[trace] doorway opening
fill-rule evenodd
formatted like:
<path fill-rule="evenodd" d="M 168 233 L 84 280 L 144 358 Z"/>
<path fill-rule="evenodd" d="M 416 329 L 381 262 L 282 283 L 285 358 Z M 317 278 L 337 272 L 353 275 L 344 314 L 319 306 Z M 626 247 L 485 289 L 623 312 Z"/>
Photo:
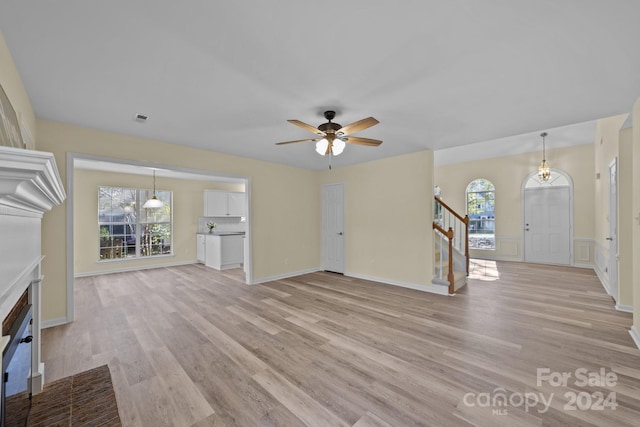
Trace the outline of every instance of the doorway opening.
<path fill-rule="evenodd" d="M 75 186 L 74 169 L 92 169 L 96 171 L 113 172 L 120 174 L 134 174 L 148 176 L 151 169 L 160 171 L 168 177 L 179 180 L 213 182 L 237 183 L 243 185 L 247 200 L 245 221 L 246 225 L 244 244 L 246 249 L 244 255 L 242 275 L 246 284 L 252 284 L 252 278 L 251 223 L 251 178 L 218 173 L 211 171 L 175 166 L 169 166 L 131 160 L 119 159 L 68 152 L 66 164 L 68 196 L 66 214 L 67 288 L 66 309 L 66 318 L 58 319 L 48 327 L 74 321 L 74 280 L 76 276 L 76 260 L 74 234 L 75 223 L 74 216 L 74 205 L 77 204 Z M 198 215 L 202 215 L 201 211 L 193 219 L 194 224 L 199 222 Z M 194 233 L 194 251 L 197 247 L 195 231 Z M 134 269 L 135 267 L 120 269 L 124 271 Z M 96 215 L 96 224 L 98 224 L 98 219 Z M 156 267 L 162 267 L 161 263 Z"/>

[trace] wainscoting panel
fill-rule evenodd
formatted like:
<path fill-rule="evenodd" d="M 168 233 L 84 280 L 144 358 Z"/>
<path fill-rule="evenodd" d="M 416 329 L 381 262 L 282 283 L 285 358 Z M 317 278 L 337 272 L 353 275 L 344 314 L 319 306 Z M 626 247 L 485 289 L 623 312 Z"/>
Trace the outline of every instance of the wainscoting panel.
<path fill-rule="evenodd" d="M 503 261 L 523 261 L 522 246 L 522 240 L 520 236 L 496 235 L 496 250 L 470 250 L 471 257 L 474 258 Z"/>
<path fill-rule="evenodd" d="M 594 269 L 601 282 L 608 293 L 610 293 L 608 268 L 609 262 L 609 248 L 604 246 L 599 242 L 594 242 Z"/>
<path fill-rule="evenodd" d="M 593 239 L 589 238 L 573 238 L 573 253 L 574 257 L 573 261 L 573 265 L 577 267 L 590 268 L 594 268 L 594 249 L 595 243 Z"/>

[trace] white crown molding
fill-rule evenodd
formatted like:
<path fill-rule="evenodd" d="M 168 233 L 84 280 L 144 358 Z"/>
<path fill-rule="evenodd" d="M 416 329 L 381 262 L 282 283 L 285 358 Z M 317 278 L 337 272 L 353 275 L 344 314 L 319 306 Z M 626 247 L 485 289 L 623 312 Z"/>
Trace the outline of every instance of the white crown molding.
<path fill-rule="evenodd" d="M 36 216 L 42 216 L 44 212 L 51 210 L 53 206 L 62 204 L 66 196 L 58 171 L 53 154 L 45 152 L 8 147 L 0 147 L 0 214 L 11 215 Z"/>

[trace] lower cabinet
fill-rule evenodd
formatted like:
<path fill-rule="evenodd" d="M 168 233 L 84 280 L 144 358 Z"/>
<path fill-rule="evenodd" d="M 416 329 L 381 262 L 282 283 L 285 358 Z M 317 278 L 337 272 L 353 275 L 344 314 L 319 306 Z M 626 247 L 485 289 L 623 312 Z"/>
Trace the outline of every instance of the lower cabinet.
<path fill-rule="evenodd" d="M 205 263 L 205 244 L 206 246 L 205 238 L 206 236 L 202 234 L 197 234 L 197 258 L 198 262 L 203 263 Z"/>
<path fill-rule="evenodd" d="M 243 261 L 243 235 L 205 235 L 206 242 L 205 257 L 205 265 L 220 270 L 242 267 Z"/>

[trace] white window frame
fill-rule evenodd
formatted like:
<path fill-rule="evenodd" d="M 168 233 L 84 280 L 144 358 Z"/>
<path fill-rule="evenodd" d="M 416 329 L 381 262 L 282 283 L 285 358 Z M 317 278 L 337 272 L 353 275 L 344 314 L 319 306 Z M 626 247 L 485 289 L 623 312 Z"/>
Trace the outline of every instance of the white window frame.
<path fill-rule="evenodd" d="M 144 202 L 153 195 L 153 190 L 113 186 L 100 186 L 98 190 L 98 235 L 99 240 L 98 249 L 98 262 L 107 262 L 122 261 L 134 259 L 146 259 L 173 255 L 174 228 L 173 223 L 173 192 L 169 191 L 157 190 L 155 194 L 169 206 L 169 221 L 144 221 L 145 217 L 155 209 L 142 209 Z M 134 223 L 125 219 L 121 221 L 101 221 L 101 196 L 106 189 L 119 189 L 123 192 L 135 192 L 135 200 L 123 208 L 123 216 L 129 219 L 134 218 Z M 152 248 L 147 249 L 149 253 L 145 254 L 145 248 L 142 242 L 144 237 L 149 237 L 148 233 L 142 233 L 142 229 L 150 224 L 168 225 L 169 229 L 168 251 L 154 254 Z M 102 234 L 104 226 L 108 227 L 123 226 L 122 242 L 120 247 L 113 245 L 113 235 L 110 245 L 102 246 L 104 242 Z M 135 244 L 133 253 L 129 252 L 127 244 L 125 240 L 127 236 L 134 237 Z M 133 233 L 125 233 L 126 227 L 134 228 Z"/>
<path fill-rule="evenodd" d="M 485 250 L 496 251 L 496 220 L 495 216 L 496 198 L 496 190 L 493 182 L 485 178 L 475 178 L 467 185 L 465 193 L 465 206 L 466 212 L 470 219 L 469 222 L 469 249 L 478 250 Z M 472 219 L 469 213 L 469 194 L 474 193 L 487 193 L 489 192 L 493 193 L 493 218 L 484 218 Z M 487 223 L 488 221 L 493 223 L 492 230 L 493 238 L 492 237 L 493 247 L 475 247 L 474 244 L 472 229 L 478 221 Z M 479 191 L 471 191 L 469 190 L 473 183 L 480 180 L 483 180 L 487 182 L 491 185 L 492 189 Z"/>

